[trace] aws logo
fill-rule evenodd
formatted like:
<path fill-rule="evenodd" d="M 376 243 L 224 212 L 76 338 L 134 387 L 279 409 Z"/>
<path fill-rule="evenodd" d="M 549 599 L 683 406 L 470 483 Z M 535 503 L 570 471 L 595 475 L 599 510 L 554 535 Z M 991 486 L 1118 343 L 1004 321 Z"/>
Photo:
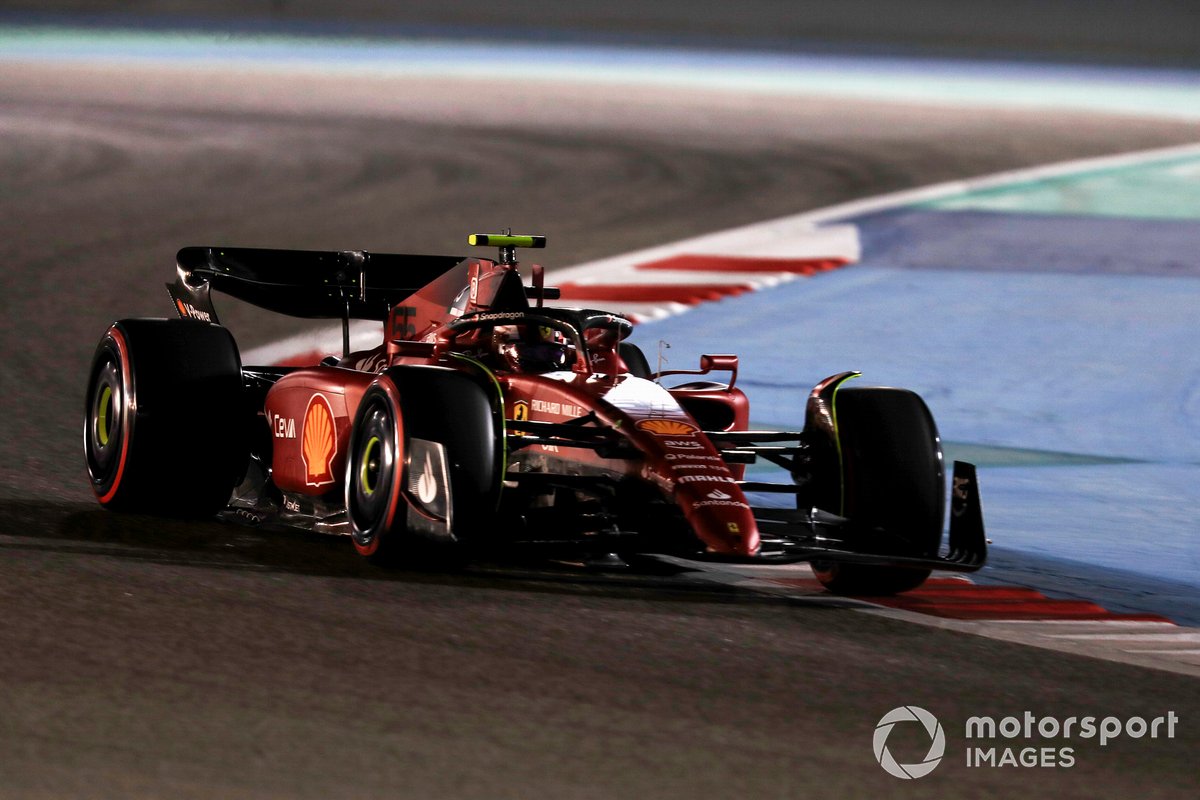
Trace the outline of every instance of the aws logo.
<path fill-rule="evenodd" d="M 636 425 L 637 429 L 659 436 L 669 437 L 694 436 L 699 430 L 696 426 L 680 420 L 670 419 L 648 419 L 639 421 Z"/>
<path fill-rule="evenodd" d="M 333 460 L 337 452 L 336 431 L 333 410 L 324 395 L 319 393 L 312 396 L 304 417 L 302 437 L 302 456 L 306 471 L 306 485 L 316 487 L 334 483 Z"/>

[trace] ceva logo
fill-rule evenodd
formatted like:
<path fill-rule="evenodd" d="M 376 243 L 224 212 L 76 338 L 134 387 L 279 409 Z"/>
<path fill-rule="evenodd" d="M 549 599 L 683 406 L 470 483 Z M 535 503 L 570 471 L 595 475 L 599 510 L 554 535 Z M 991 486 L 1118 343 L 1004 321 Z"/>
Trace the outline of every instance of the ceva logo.
<path fill-rule="evenodd" d="M 881 767 L 890 774 L 900 779 L 914 779 L 923 777 L 933 771 L 941 761 L 945 751 L 945 734 L 937 718 L 925 709 L 915 706 L 902 706 L 889 711 L 880 719 L 874 732 L 873 743 L 874 754 Z M 896 724 L 905 722 L 916 722 L 923 726 L 931 741 L 930 748 L 922 761 L 909 764 L 899 764 L 887 748 L 887 740 Z"/>

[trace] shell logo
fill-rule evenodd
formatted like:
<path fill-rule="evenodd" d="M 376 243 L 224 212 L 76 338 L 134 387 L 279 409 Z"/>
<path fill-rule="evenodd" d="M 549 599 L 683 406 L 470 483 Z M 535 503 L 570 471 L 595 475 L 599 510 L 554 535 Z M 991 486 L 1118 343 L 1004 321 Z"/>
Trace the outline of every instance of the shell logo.
<path fill-rule="evenodd" d="M 332 463 L 337 451 L 336 432 L 332 408 L 324 395 L 317 393 L 311 398 L 304 417 L 302 437 L 302 456 L 306 471 L 306 485 L 317 487 L 334 483 Z"/>
<path fill-rule="evenodd" d="M 640 430 L 660 436 L 691 436 L 698 432 L 698 427 L 683 421 L 671 419 L 649 419 L 639 421 L 636 426 Z"/>

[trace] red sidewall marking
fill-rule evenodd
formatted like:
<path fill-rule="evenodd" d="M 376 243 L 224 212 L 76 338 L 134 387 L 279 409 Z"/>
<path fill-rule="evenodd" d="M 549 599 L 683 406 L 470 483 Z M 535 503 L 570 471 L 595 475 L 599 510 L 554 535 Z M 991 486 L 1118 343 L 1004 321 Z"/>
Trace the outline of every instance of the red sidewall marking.
<path fill-rule="evenodd" d="M 393 472 L 391 500 L 384 527 L 385 531 L 391 532 L 402 495 L 405 454 L 403 446 L 404 438 L 402 417 L 400 411 L 400 403 L 399 392 L 390 379 L 381 379 L 379 384 L 391 401 L 394 424 L 394 446 L 395 460 Z"/>
<path fill-rule="evenodd" d="M 105 505 L 112 501 L 119 489 L 122 481 L 129 450 L 129 444 L 132 425 L 132 418 L 125 418 L 122 433 L 122 444 L 116 476 L 112 485 L 108 491 L 102 495 L 93 487 L 100 504 Z M 109 334 L 112 338 L 116 347 L 121 364 L 123 387 L 121 402 L 127 409 L 128 405 L 128 393 L 132 384 L 128 349 L 125 339 L 119 330 L 115 327 L 109 329 Z"/>
<path fill-rule="evenodd" d="M 403 453 L 400 445 L 403 440 L 403 425 L 399 410 L 399 395 L 393 383 L 389 379 L 381 378 L 374 385 L 379 387 L 391 401 L 394 424 L 394 451 L 396 460 L 394 465 L 390 503 L 381 531 L 377 533 L 370 543 L 365 546 L 361 545 L 351 537 L 353 545 L 359 554 L 365 556 L 371 556 L 378 550 L 382 536 L 391 531 L 402 494 L 403 478 Z M 347 470 L 353 470 L 353 460 L 348 452 L 347 457 Z M 349 473 L 346 479 L 347 487 L 352 486 Z"/>
<path fill-rule="evenodd" d="M 368 546 L 360 545 L 352 536 L 352 542 L 356 550 L 360 555 L 369 556 L 374 554 L 378 548 L 379 544 L 379 536 L 377 535 Z"/>

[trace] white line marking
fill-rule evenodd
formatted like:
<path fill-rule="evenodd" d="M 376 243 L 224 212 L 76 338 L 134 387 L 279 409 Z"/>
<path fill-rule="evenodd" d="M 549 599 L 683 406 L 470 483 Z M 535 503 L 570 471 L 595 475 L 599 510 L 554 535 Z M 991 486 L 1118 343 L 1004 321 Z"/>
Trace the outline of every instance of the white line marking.
<path fill-rule="evenodd" d="M 53 26 L 0 26 L 0 52 L 8 62 L 95 62 L 160 67 L 164 64 L 238 69 L 242 73 L 314 72 L 378 78 L 434 77 L 500 81 L 512 83 L 551 82 L 575 86 L 644 86 L 795 98 L 809 96 L 867 99 L 886 102 L 936 104 L 956 108 L 1068 109 L 1195 120 L 1199 108 L 1195 70 L 998 62 L 961 59 L 807 53 L 764 53 L 587 43 L 530 42 L 517 38 L 506 41 L 504 59 L 464 58 L 478 43 L 450 38 L 371 40 L 342 37 L 260 35 L 230 38 L 201 33 L 89 29 Z"/>
<path fill-rule="evenodd" d="M 1059 626 L 1097 626 L 1110 627 L 1114 626 L 1132 628 L 1136 627 L 1157 628 L 1178 628 L 1177 624 L 1169 621 L 1105 619 L 1095 620 L 1048 619 L 1044 620 L 1030 619 L 1006 619 L 993 621 L 998 624 L 1035 626 L 1036 625 Z"/>
<path fill-rule="evenodd" d="M 821 242 L 829 245 L 827 252 L 815 252 L 811 237 L 822 236 L 828 229 L 825 224 L 847 218 L 886 211 L 913 204 L 933 201 L 971 192 L 1085 172 L 1120 168 L 1191 156 L 1200 156 L 1200 143 L 1091 158 L 1007 171 L 885 194 L 681 240 L 667 244 L 602 259 L 553 272 L 553 280 L 574 281 L 609 274 L 621 275 L 620 270 L 635 264 L 652 262 L 684 254 L 761 256 L 826 257 L 843 255 L 856 262 L 860 255 L 856 234 L 852 246 L 848 242 L 845 224 L 837 226 L 841 238 Z"/>
<path fill-rule="evenodd" d="M 685 271 L 665 270 L 644 271 L 631 267 L 611 275 L 593 275 L 573 281 L 578 287 L 620 285 L 693 285 L 697 286 L 714 285 L 740 285 L 752 289 L 768 288 L 800 277 L 793 273 L 785 272 Z M 565 282 L 558 279 L 558 272 L 552 276 L 560 283 Z"/>
<path fill-rule="evenodd" d="M 1097 641 L 1109 641 L 1121 643 L 1132 642 L 1200 642 L 1200 631 L 1188 632 L 1186 628 L 1177 632 L 1149 633 L 1127 633 L 1089 634 L 1085 633 L 1075 634 L 1046 634 L 1049 638 L 1062 639 Z"/>
<path fill-rule="evenodd" d="M 241 354 L 243 365 L 271 365 L 291 357 L 313 351 L 341 354 L 342 342 L 342 333 L 340 323 L 335 326 L 324 325 L 294 336 L 247 350 Z M 382 323 L 364 320 L 353 320 L 350 326 L 350 351 L 364 350 L 378 346 L 382 340 Z"/>

